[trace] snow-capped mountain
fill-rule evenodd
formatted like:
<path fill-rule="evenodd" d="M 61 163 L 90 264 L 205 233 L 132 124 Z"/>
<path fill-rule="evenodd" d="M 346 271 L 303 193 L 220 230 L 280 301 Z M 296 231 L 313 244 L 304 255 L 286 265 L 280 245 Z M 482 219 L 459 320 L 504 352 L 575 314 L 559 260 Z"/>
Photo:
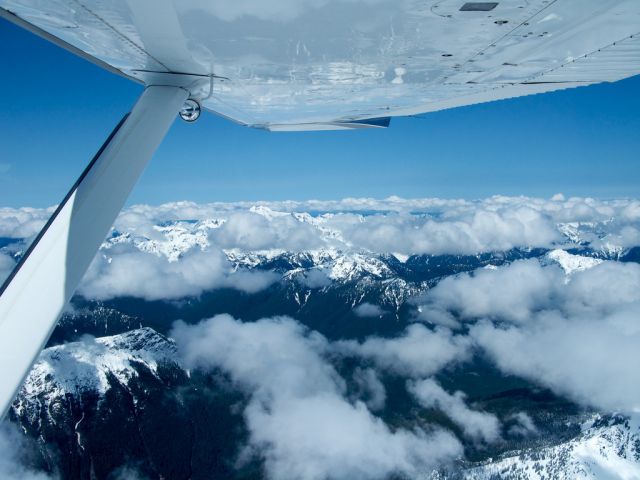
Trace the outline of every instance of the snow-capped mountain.
<path fill-rule="evenodd" d="M 374 303 L 397 316 L 409 298 L 425 291 L 444 277 L 484 267 L 491 268 L 522 258 L 540 258 L 543 263 L 558 263 L 568 275 L 592 267 L 609 257 L 603 250 L 591 250 L 586 239 L 598 234 L 605 235 L 594 222 L 563 224 L 557 225 L 565 240 L 555 249 L 516 248 L 506 252 L 485 253 L 473 255 L 405 255 L 396 252 L 383 254 L 353 247 L 342 240 L 339 233 L 325 226 L 331 214 L 313 216 L 308 213 L 295 213 L 279 212 L 263 206 L 251 207 L 250 212 L 263 218 L 266 222 L 283 221 L 305 224 L 311 227 L 324 242 L 324 246 L 315 249 L 299 251 L 276 249 L 220 248 L 215 242 L 220 240 L 215 234 L 228 221 L 223 218 L 213 218 L 196 221 L 177 221 L 165 222 L 140 231 L 114 232 L 101 248 L 103 255 L 110 256 L 118 246 L 126 245 L 139 251 L 159 257 L 171 263 L 178 262 L 192 250 L 205 251 L 218 248 L 226 258 L 232 271 L 270 271 L 280 275 L 280 285 L 298 310 L 314 304 L 314 298 L 328 294 L 340 297 L 341 303 L 355 308 L 361 302 Z"/>
<path fill-rule="evenodd" d="M 359 276 L 366 275 L 387 279 L 397 273 L 388 263 L 389 257 L 393 257 L 397 264 L 405 264 L 417 256 L 398 252 L 384 254 L 357 246 L 345 239 L 338 229 L 329 227 L 327 222 L 336 215 L 329 213 L 313 215 L 307 212 L 287 212 L 277 211 L 263 205 L 257 205 L 247 209 L 251 214 L 258 215 L 268 224 L 279 221 L 285 221 L 292 225 L 291 230 L 295 232 L 295 225 L 307 226 L 318 240 L 318 246 L 312 249 L 262 248 L 250 248 L 219 245 L 219 240 L 211 236 L 229 220 L 221 217 L 196 220 L 179 220 L 165 221 L 149 227 L 120 231 L 114 230 L 110 238 L 104 242 L 101 249 L 104 255 L 110 256 L 110 250 L 120 244 L 130 244 L 140 251 L 163 257 L 169 262 L 175 262 L 192 249 L 220 248 L 235 269 L 245 269 L 277 267 L 284 273 L 297 268 L 322 268 L 333 281 L 350 281 Z M 580 267 L 563 250 L 576 249 L 590 257 L 605 259 L 620 259 L 628 250 L 617 244 L 607 228 L 612 220 L 599 223 L 591 221 L 558 223 L 555 227 L 562 240 L 554 244 L 555 252 L 551 258 L 559 263 L 566 269 L 573 270 Z M 367 217 L 361 214 L 352 214 L 363 223 Z M 517 250 L 526 251 L 528 247 L 518 247 Z"/>
<path fill-rule="evenodd" d="M 500 478 L 519 480 L 537 480 L 550 479 L 559 480 L 640 479 L 640 419 L 637 415 L 629 417 L 615 415 L 606 417 L 599 416 L 585 423 L 581 434 L 567 442 L 542 448 L 511 452 L 498 459 L 490 461 L 482 465 L 472 467 L 462 475 L 465 480 L 489 480 Z"/>
<path fill-rule="evenodd" d="M 549 259 L 558 263 L 567 275 L 570 275 L 576 272 L 586 270 L 602 263 L 602 259 L 579 255 L 572 254 L 560 249 L 556 249 L 549 252 L 547 256 Z"/>
<path fill-rule="evenodd" d="M 16 415 L 30 422 L 37 422 L 43 404 L 52 405 L 62 402 L 69 397 L 80 398 L 86 395 L 104 396 L 115 384 L 125 387 L 143 372 L 160 380 L 158 369 L 161 364 L 171 364 L 175 362 L 175 345 L 171 341 L 149 328 L 143 328 L 129 331 L 119 335 L 97 338 L 87 336 L 81 341 L 51 347 L 43 350 L 24 383 L 18 397 L 13 406 Z"/>
<path fill-rule="evenodd" d="M 164 286 L 179 292 L 175 296 L 152 295 L 135 288 L 102 297 L 83 292 L 75 297 L 25 384 L 9 415 L 40 447 L 40 464 L 67 479 L 111 479 L 120 468 L 132 466 L 143 478 L 209 479 L 213 478 L 262 479 L 269 477 L 254 458 L 238 470 L 238 457 L 251 431 L 243 412 L 251 394 L 224 371 L 187 370 L 180 362 L 176 345 L 167 336 L 178 318 L 190 326 L 226 312 L 243 324 L 259 323 L 259 319 L 293 318 L 300 330 L 322 334 L 327 361 L 340 381 L 339 394 L 354 407 L 376 392 L 383 406 L 371 412 L 389 432 L 443 428 L 457 438 L 464 452 L 451 470 L 420 472 L 422 478 L 449 480 L 638 478 L 640 434 L 637 418 L 609 414 L 604 410 L 584 424 L 596 411 L 531 376 L 506 373 L 491 358 L 482 354 L 468 330 L 487 320 L 465 319 L 456 304 L 440 311 L 442 323 L 421 323 L 425 309 L 446 304 L 447 297 L 432 305 L 445 278 L 465 287 L 451 293 L 463 298 L 488 297 L 505 289 L 503 283 L 481 282 L 499 278 L 521 259 L 535 275 L 539 267 L 553 279 L 553 289 L 571 285 L 612 265 L 597 266 L 605 261 L 638 262 L 640 249 L 623 246 L 634 245 L 633 235 L 609 218 L 606 209 L 598 220 L 555 223 L 551 233 L 543 231 L 541 243 L 522 241 L 537 237 L 536 232 L 499 242 L 491 210 L 479 213 L 478 222 L 464 212 L 450 219 L 426 214 L 375 212 L 373 221 L 365 209 L 344 214 L 281 211 L 262 205 L 217 213 L 157 215 L 123 216 L 94 263 L 93 282 L 107 290 L 111 281 L 135 286 L 148 281 L 152 289 Z M 453 349 L 458 360 L 434 375 L 459 414 L 475 418 L 496 417 L 501 434 L 495 443 L 478 445 L 466 438 L 449 410 L 420 408 L 407 390 L 413 370 L 397 370 L 399 361 L 417 365 L 441 347 Z M 25 244 L 10 239 L 0 246 L 1 252 L 18 259 Z M 533 423 L 527 434 L 512 433 L 514 418 L 521 413 Z M 504 324 L 496 317 L 497 333 L 525 332 L 523 327 Z M 255 278 L 268 279 L 257 289 L 240 288 Z M 349 356 L 331 351 L 334 344 L 350 345 Z M 439 340 L 424 353 L 419 346 L 432 337 Z M 423 244 L 403 238 L 418 230 Z M 428 236 L 435 231 L 443 234 L 439 243 Z M 618 264 L 629 271 L 634 276 L 638 266 Z M 190 282 L 202 289 L 179 289 Z M 492 250 L 484 247 L 495 244 L 507 246 Z M 505 215 L 501 220 L 520 221 Z M 419 229 L 432 225 L 426 234 Z"/>
<path fill-rule="evenodd" d="M 152 226 L 156 238 L 144 235 L 138 235 L 127 232 L 121 233 L 113 232 L 110 238 L 102 244 L 101 250 L 107 251 L 117 245 L 125 243 L 132 244 L 141 251 L 166 257 L 167 261 L 174 262 L 178 260 L 182 254 L 195 247 L 203 249 L 209 247 L 208 236 L 208 231 L 218 227 L 223 224 L 224 220 L 213 219 L 200 222 L 173 222 L 168 225 L 156 225 Z"/>
<path fill-rule="evenodd" d="M 22 396 L 27 399 L 36 397 L 50 399 L 55 396 L 62 396 L 92 390 L 99 393 L 105 393 L 109 387 L 109 376 L 113 375 L 118 382 L 125 384 L 138 374 L 134 366 L 134 362 L 137 367 L 144 366 L 150 373 L 157 374 L 158 364 L 164 361 L 171 361 L 175 354 L 175 347 L 174 343 L 147 327 L 117 335 L 98 338 L 88 337 L 83 341 L 51 347 L 44 350 L 32 369 L 22 388 Z"/>
<path fill-rule="evenodd" d="M 228 429 L 224 422 L 238 421 L 228 409 L 233 406 L 234 393 L 223 389 L 214 395 L 210 382 L 203 384 L 180 366 L 173 341 L 147 327 L 118 335 L 94 339 L 89 338 L 44 350 L 14 404 L 11 415 L 25 431 L 41 438 L 41 454 L 52 470 L 64 471 L 65 478 L 106 478 L 107 473 L 132 461 L 138 470 L 155 478 L 190 478 L 191 472 L 206 469 L 206 460 L 197 452 L 219 441 L 209 435 L 217 428 Z M 560 443 L 506 452 L 479 462 L 464 462 L 455 473 L 438 471 L 428 476 L 433 480 L 483 480 L 506 479 L 529 480 L 556 479 L 562 480 L 631 479 L 640 478 L 640 421 L 638 417 L 596 415 L 582 424 L 573 438 Z M 228 459 L 234 458 L 231 439 L 238 440 L 232 432 L 225 435 Z M 203 404 L 213 409 L 214 417 L 203 417 Z M 233 468 L 218 465 L 217 469 Z"/>
<path fill-rule="evenodd" d="M 199 393 L 201 386 L 193 383 L 188 374 L 178 363 L 173 342 L 149 328 L 142 328 L 119 335 L 94 339 L 90 338 L 44 349 L 10 410 L 10 418 L 29 436 L 38 440 L 39 452 L 34 462 L 53 474 L 70 479 L 96 479 L 129 478 L 134 477 L 184 479 L 193 478 L 192 469 L 204 472 L 217 472 L 224 477 L 232 468 L 225 465 L 225 458 L 232 458 L 233 448 L 216 439 L 215 427 L 226 434 L 227 443 L 236 441 L 230 419 L 234 416 L 214 398 Z M 209 447 L 221 452 L 221 459 L 206 454 Z M 232 393 L 225 400 L 235 401 Z"/>

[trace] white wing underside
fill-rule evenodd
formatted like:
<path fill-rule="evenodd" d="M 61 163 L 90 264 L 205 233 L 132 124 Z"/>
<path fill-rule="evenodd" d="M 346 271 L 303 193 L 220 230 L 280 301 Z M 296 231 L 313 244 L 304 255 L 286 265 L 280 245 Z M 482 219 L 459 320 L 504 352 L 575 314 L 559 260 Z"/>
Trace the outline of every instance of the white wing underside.
<path fill-rule="evenodd" d="M 28 23 L 32 29 L 47 34 L 100 63 L 146 85 L 179 85 L 188 88 L 205 108 L 244 124 L 274 130 L 315 130 L 327 128 L 350 128 L 353 121 L 415 114 L 620 79 L 640 73 L 640 0 L 503 0 L 488 11 L 461 11 L 463 0 L 7 0 L 0 0 L 5 15 Z M 485 10 L 490 2 L 480 2 Z"/>

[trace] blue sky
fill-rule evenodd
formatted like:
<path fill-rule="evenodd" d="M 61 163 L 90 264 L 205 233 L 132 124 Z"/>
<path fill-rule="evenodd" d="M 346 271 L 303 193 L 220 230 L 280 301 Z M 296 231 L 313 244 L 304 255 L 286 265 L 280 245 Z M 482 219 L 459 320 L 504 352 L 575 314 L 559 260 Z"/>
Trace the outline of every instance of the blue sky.
<path fill-rule="evenodd" d="M 478 198 L 495 194 L 549 196 L 555 193 L 606 198 L 640 197 L 640 76 L 620 82 L 457 109 L 413 118 L 394 119 L 390 129 L 382 131 L 271 133 L 245 128 L 208 113 L 192 125 L 177 120 L 132 195 L 129 203 L 159 203 L 178 200 L 216 201 L 344 198 L 348 196 Z M 51 206 L 59 201 L 124 113 L 128 111 L 140 93 L 141 87 L 95 66 L 0 19 L 0 198 L 0 206 Z"/>

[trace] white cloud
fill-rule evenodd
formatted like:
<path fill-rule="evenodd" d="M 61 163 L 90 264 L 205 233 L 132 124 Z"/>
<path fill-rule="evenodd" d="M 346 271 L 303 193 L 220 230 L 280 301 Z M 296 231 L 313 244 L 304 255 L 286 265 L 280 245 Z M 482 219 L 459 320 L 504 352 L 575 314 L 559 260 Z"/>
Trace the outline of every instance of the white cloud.
<path fill-rule="evenodd" d="M 48 209 L 22 208 L 17 209 L 11 208 L 0 208 L 0 237 L 11 238 L 29 238 L 36 235 L 42 228 L 55 209 L 53 207 Z"/>
<path fill-rule="evenodd" d="M 401 255 L 420 254 L 468 254 L 521 247 L 549 247 L 564 238 L 560 231 L 574 230 L 597 246 L 608 249 L 640 243 L 640 220 L 635 212 L 639 207 L 632 201 L 602 202 L 589 199 L 548 200 L 525 198 L 494 197 L 478 202 L 431 199 L 406 200 L 394 197 L 384 200 L 362 199 L 327 201 L 215 204 L 201 205 L 183 202 L 158 206 L 136 205 L 122 212 L 114 226 L 119 235 L 109 240 L 94 262 L 81 289 L 82 294 L 95 298 L 108 298 L 118 295 L 130 295 L 153 299 L 197 295 L 206 290 L 227 286 L 252 292 L 265 287 L 276 279 L 273 275 L 246 272 L 233 274 L 223 252 L 259 252 L 348 251 L 397 252 Z M 0 231 L 11 237 L 35 233 L 51 212 L 47 210 L 25 209 L 1 209 L 0 214 Z M 498 304 L 518 315 L 517 306 L 525 313 L 529 306 L 510 302 L 507 295 L 498 296 L 489 284 L 472 304 L 478 315 L 483 315 L 481 298 L 486 298 L 485 303 Z M 513 287 L 528 290 L 539 289 L 538 295 L 545 295 L 546 276 L 554 274 L 546 272 L 532 272 L 528 282 L 514 282 Z M 312 270 L 295 278 L 310 288 L 321 288 L 331 283 L 324 270 Z M 447 309 L 435 309 L 425 310 L 425 319 L 454 328 L 457 322 Z M 562 222 L 572 222 L 589 221 L 585 231 L 578 223 L 567 228 Z M 374 310 L 363 307 L 358 312 L 374 315 Z M 310 215 L 307 210 L 327 213 Z M 593 233 L 605 229 L 606 235 Z M 532 302 L 538 299 L 525 296 Z M 525 266 L 513 267 L 526 270 Z"/>
<path fill-rule="evenodd" d="M 527 413 L 522 411 L 514 414 L 507 418 L 508 421 L 509 419 L 512 423 L 508 430 L 509 434 L 524 437 L 532 436 L 533 435 L 537 435 L 539 432 L 532 419 Z"/>
<path fill-rule="evenodd" d="M 219 286 L 232 288 L 249 293 L 254 293 L 263 290 L 278 281 L 282 277 L 278 274 L 270 271 L 259 271 L 239 270 L 231 273 L 227 273 L 224 281 Z M 212 289 L 208 285 L 205 289 Z"/>
<path fill-rule="evenodd" d="M 186 218 L 200 220 L 215 218 L 227 220 L 222 227 L 211 232 L 211 242 L 222 248 L 239 248 L 249 250 L 280 249 L 298 251 L 332 247 L 348 250 L 367 250 L 383 253 L 396 252 L 402 255 L 421 254 L 473 254 L 481 252 L 502 251 L 517 247 L 549 247 L 565 240 L 566 224 L 571 223 L 585 241 L 592 242 L 596 248 L 626 248 L 640 244 L 640 208 L 635 200 L 602 201 L 588 198 L 546 199 L 495 196 L 478 201 L 431 199 L 403 199 L 396 197 L 379 200 L 366 198 L 325 201 L 242 202 L 230 204 L 220 203 L 200 205 L 186 202 L 151 207 L 143 205 L 133 206 L 121 215 L 117 226 L 130 228 L 132 223 L 155 223 Z M 312 215 L 295 212 L 316 212 Z"/>
<path fill-rule="evenodd" d="M 19 433 L 13 425 L 6 423 L 0 425 L 0 477 L 4 480 L 49 480 L 55 478 L 45 473 L 38 472 L 27 466 L 27 448 L 24 436 Z"/>
<path fill-rule="evenodd" d="M 341 225 L 342 234 L 357 244 L 369 250 L 387 252 L 443 254 L 472 254 L 485 251 L 503 251 L 519 246 L 545 247 L 560 239 L 560 235 L 548 218 L 532 208 L 520 207 L 493 211 L 480 207 L 451 219 L 440 219 L 425 217 L 418 217 L 408 214 L 367 216 L 361 221 Z"/>
<path fill-rule="evenodd" d="M 254 212 L 239 212 L 229 215 L 224 224 L 210 234 L 211 240 L 222 248 L 238 248 L 251 251 L 256 250 L 263 250 L 275 248 L 294 251 L 308 250 L 321 247 L 324 243 L 318 236 L 315 228 L 307 223 L 298 221 L 290 214 L 268 217 Z"/>
<path fill-rule="evenodd" d="M 531 260 L 517 262 L 495 270 L 485 270 L 446 279 L 422 298 L 423 317 L 429 318 L 429 311 L 441 315 L 447 314 L 466 322 L 480 321 L 470 327 L 470 338 L 493 359 L 499 368 L 506 373 L 518 375 L 545 386 L 580 403 L 605 409 L 630 412 L 640 410 L 640 384 L 636 381 L 640 357 L 640 321 L 640 265 L 607 261 L 582 271 L 577 271 L 567 277 L 557 265 L 543 265 Z"/>
<path fill-rule="evenodd" d="M 538 315 L 525 327 L 499 327 L 485 321 L 473 326 L 470 333 L 480 347 L 484 349 L 502 371 L 529 379 L 543 385 L 584 405 L 594 406 L 610 411 L 640 412 L 640 385 L 637 380 L 640 357 L 638 346 L 640 339 L 640 327 L 638 323 L 638 304 L 628 312 L 621 311 L 614 316 L 602 318 L 565 318 L 556 312 L 546 312 Z"/>
<path fill-rule="evenodd" d="M 640 203 L 635 200 L 602 201 L 588 198 L 561 198 L 547 199 L 496 196 L 478 201 L 431 199 L 402 199 L 394 196 L 386 199 L 351 198 L 335 201 L 318 201 L 246 202 L 201 204 L 178 202 L 157 206 L 135 205 L 122 212 L 116 222 L 116 230 L 152 241 L 162 241 L 174 234 L 154 227 L 158 225 L 181 220 L 216 221 L 215 227 L 201 229 L 202 240 L 219 249 L 239 249 L 247 251 L 286 250 L 295 252 L 331 248 L 347 251 L 366 250 L 381 253 L 395 252 L 401 256 L 416 254 L 472 254 L 530 247 L 548 248 L 567 241 L 566 232 L 573 232 L 578 240 L 591 243 L 594 248 L 614 251 L 640 245 Z M 0 210 L 0 237 L 22 238 L 34 236 L 52 213 L 53 209 L 4 209 Z"/>
<path fill-rule="evenodd" d="M 471 342 L 462 335 L 453 335 L 450 330 L 443 328 L 431 330 L 420 324 L 413 324 L 408 327 L 402 336 L 391 338 L 370 337 L 362 342 L 351 340 L 338 341 L 334 345 L 334 350 L 342 355 L 353 356 L 358 356 L 371 361 L 378 367 L 398 374 L 416 378 L 431 376 L 450 364 L 467 360 L 470 355 Z"/>
<path fill-rule="evenodd" d="M 345 398 L 344 381 L 324 358 L 330 346 L 324 337 L 287 318 L 264 319 L 253 323 L 243 323 L 223 314 L 191 327 L 178 321 L 170 334 L 176 341 L 184 362 L 190 368 L 221 369 L 251 395 L 244 413 L 249 435 L 249 445 L 245 454 L 261 455 L 269 478 L 281 480 L 366 479 L 383 479 L 392 474 L 412 476 L 461 455 L 461 446 L 453 436 L 443 431 L 424 432 L 420 430 L 391 429 L 380 419 L 372 415 L 363 402 L 352 403 Z"/>
<path fill-rule="evenodd" d="M 136 468 L 129 466 L 125 466 L 119 468 L 115 471 L 110 474 L 109 478 L 113 478 L 113 480 L 148 480 L 148 478 L 139 472 Z"/>
<path fill-rule="evenodd" d="M 633 263 L 623 263 L 607 261 L 585 271 L 577 272 L 567 284 L 559 287 L 562 293 L 562 309 L 570 314 L 576 314 L 596 312 L 600 314 L 612 313 L 629 304 L 633 304 L 640 301 L 640 265 Z"/>
<path fill-rule="evenodd" d="M 560 310 L 566 315 L 605 313 L 617 310 L 621 305 L 640 301 L 640 265 L 633 263 L 624 263 L 608 261 L 599 263 L 592 262 L 587 269 L 573 271 L 569 278 L 557 264 L 543 265 L 537 260 L 521 260 L 497 269 L 483 269 L 446 278 L 435 287 L 412 300 L 421 306 L 420 318 L 425 320 L 447 314 L 467 320 L 489 318 L 524 323 L 528 323 L 536 312 L 544 310 Z"/>
<path fill-rule="evenodd" d="M 410 388 L 423 404 L 440 408 L 473 440 L 491 442 L 500 437 L 496 417 L 468 408 L 462 394 L 445 392 L 437 383 L 425 379 L 482 351 L 505 373 L 521 376 L 578 402 L 607 410 L 640 411 L 640 382 L 636 381 L 640 357 L 640 265 L 606 261 L 566 276 L 560 267 L 547 259 L 518 261 L 503 267 L 447 278 L 416 300 L 422 309 L 419 319 L 433 322 L 435 328 L 413 323 L 398 337 L 332 342 L 289 319 L 268 319 L 245 324 L 223 315 L 194 326 L 176 323 L 173 333 L 188 368 L 222 369 L 251 397 L 244 413 L 250 434 L 248 452 L 264 456 L 271 479 L 380 478 L 393 474 L 415 476 L 420 470 L 460 454 L 460 444 L 448 433 L 392 429 L 371 412 L 384 408 L 386 393 L 378 374 L 381 370 L 412 379 Z M 115 224 L 120 236 L 109 241 L 94 260 L 79 292 L 100 299 L 128 295 L 151 299 L 170 299 L 196 295 L 214 288 L 228 287 L 254 292 L 278 280 L 275 273 L 238 270 L 226 259 L 230 251 L 266 252 L 315 250 L 409 254 L 472 254 L 521 247 L 549 247 L 572 238 L 613 253 L 640 244 L 640 202 L 633 200 L 602 201 L 586 198 L 567 198 L 557 195 L 550 200 L 521 197 L 493 197 L 479 201 L 428 199 L 346 199 L 338 201 L 270 202 L 201 205 L 185 202 L 157 206 L 136 205 L 122 212 Z M 0 209 L 0 237 L 31 238 L 41 228 L 53 209 L 4 209 Z M 365 360 L 352 374 L 357 390 L 350 399 L 343 379 L 326 359 L 335 355 Z M 331 281 L 325 270 L 310 270 L 294 277 L 309 288 L 321 288 Z M 525 414 L 517 415 L 505 426 L 511 434 L 533 434 L 536 425 Z M 383 313 L 379 306 L 365 303 L 354 309 L 367 317 Z M 0 252 L 0 276 L 8 274 L 15 261 Z M 179 220 L 179 225 L 163 226 Z"/>
<path fill-rule="evenodd" d="M 112 248 L 105 254 L 99 253 L 91 265 L 80 286 L 78 292 L 88 298 L 105 299 L 121 296 L 134 296 L 149 300 L 174 299 L 198 295 L 213 288 L 229 287 L 252 293 L 267 287 L 280 277 L 272 272 L 254 272 L 244 271 L 232 272 L 231 266 L 221 251 L 212 249 L 204 250 L 194 248 L 189 250 L 177 262 L 170 262 L 157 254 L 143 252 L 128 244 L 121 244 Z"/>
<path fill-rule="evenodd" d="M 459 391 L 452 394 L 447 393 L 437 382 L 432 379 L 423 380 L 409 383 L 408 388 L 421 405 L 427 408 L 437 408 L 447 415 L 462 430 L 464 435 L 475 442 L 481 442 L 492 443 L 500 440 L 500 434 L 501 424 L 495 415 L 485 412 L 470 409 L 465 402 L 466 397 L 464 393 Z"/>
<path fill-rule="evenodd" d="M 340 393 L 344 391 L 339 375 L 321 356 L 329 347 L 328 341 L 321 335 L 315 332 L 308 333 L 304 326 L 287 317 L 281 317 L 244 324 L 228 315 L 220 315 L 191 326 L 179 321 L 175 324 L 170 336 L 176 340 L 182 359 L 187 367 L 209 369 L 216 367 L 232 373 L 239 384 L 266 400 L 280 394 L 288 396 L 308 396 L 318 391 Z"/>
<path fill-rule="evenodd" d="M 352 310 L 357 316 L 362 317 L 378 317 L 382 316 L 385 312 L 380 306 L 372 304 L 367 302 L 363 302 Z"/>
<path fill-rule="evenodd" d="M 368 408 L 373 411 L 378 411 L 384 408 L 386 401 L 386 390 L 383 384 L 380 380 L 375 370 L 370 368 L 364 368 L 356 367 L 354 370 L 353 377 L 354 381 L 358 388 L 358 397 L 360 398 L 364 397 L 364 400 Z"/>
<path fill-rule="evenodd" d="M 537 260 L 525 260 L 515 262 L 505 267 L 494 270 L 490 269 L 480 269 L 470 274 L 463 274 L 453 277 L 448 277 L 415 301 L 422 304 L 421 319 L 430 320 L 432 316 L 442 316 L 448 312 L 463 318 L 470 319 L 485 317 L 497 318 L 520 322 L 525 321 L 530 317 L 532 310 L 545 307 L 552 303 L 559 287 L 564 283 L 564 274 L 560 267 L 555 265 L 543 269 Z"/>
<path fill-rule="evenodd" d="M 325 287 L 331 284 L 331 280 L 328 275 L 327 272 L 322 269 L 314 268 L 309 270 L 302 272 L 296 276 L 296 280 L 307 287 L 311 289 L 316 289 Z"/>

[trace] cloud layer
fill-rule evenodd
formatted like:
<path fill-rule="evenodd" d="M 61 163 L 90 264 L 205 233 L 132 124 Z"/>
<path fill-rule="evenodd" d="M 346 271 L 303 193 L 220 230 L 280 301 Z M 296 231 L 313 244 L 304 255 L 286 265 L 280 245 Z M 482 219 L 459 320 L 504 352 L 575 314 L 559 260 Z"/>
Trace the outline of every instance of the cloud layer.
<path fill-rule="evenodd" d="M 233 288 L 250 293 L 262 290 L 279 279 L 279 275 L 264 271 L 233 271 L 226 257 L 218 250 L 201 250 L 196 248 L 188 251 L 178 261 L 170 262 L 165 258 L 148 252 L 143 252 L 128 244 L 117 246 L 106 255 L 99 255 L 91 265 L 78 291 L 87 298 L 106 299 L 121 296 L 132 296 L 150 300 L 175 299 L 199 295 L 205 291 L 220 288 Z"/>
<path fill-rule="evenodd" d="M 328 246 L 369 250 L 380 253 L 397 252 L 405 254 L 472 254 L 491 251 L 502 251 L 515 247 L 546 247 L 573 234 L 579 234 L 582 240 L 601 246 L 631 247 L 640 244 L 640 201 L 632 200 L 603 201 L 589 198 L 569 198 L 557 196 L 550 200 L 526 197 L 503 197 L 497 196 L 478 201 L 435 199 L 404 199 L 393 197 L 381 200 L 364 198 L 323 201 L 246 202 L 201 204 L 178 202 L 158 206 L 136 205 L 123 211 L 116 222 L 116 230 L 153 238 L 159 235 L 154 226 L 183 220 L 198 221 L 219 221 L 209 232 L 210 242 L 221 248 L 235 248 L 247 250 L 281 249 L 295 251 L 310 250 Z M 0 237 L 27 238 L 37 233 L 54 209 L 0 208 Z"/>
<path fill-rule="evenodd" d="M 380 306 L 366 302 L 359 304 L 355 309 L 354 307 L 354 312 L 357 316 L 365 318 L 370 317 L 379 317 L 384 314 L 384 310 Z"/>
<path fill-rule="evenodd" d="M 453 422 L 460 427 L 464 435 L 474 441 L 491 443 L 500 439 L 500 422 L 496 416 L 488 413 L 474 410 L 468 407 L 465 402 L 465 394 L 459 391 L 452 394 L 447 393 L 434 379 L 426 379 L 421 381 L 410 383 L 409 390 L 418 400 L 421 405 L 427 408 L 438 408 L 450 417 Z"/>
<path fill-rule="evenodd" d="M 46 209 L 26 208 L 13 209 L 15 208 L 0 208 L 0 237 L 17 239 L 30 238 L 36 235 L 43 227 L 55 209 L 54 207 Z"/>
<path fill-rule="evenodd" d="M 557 196 L 550 200 L 525 197 L 496 197 L 478 201 L 431 199 L 404 199 L 392 197 L 383 200 L 367 199 L 346 199 L 337 201 L 269 202 L 201 205 L 183 202 L 152 207 L 148 206 L 133 206 L 121 216 L 117 227 L 131 227 L 133 217 L 136 223 L 158 223 L 183 219 L 204 220 L 215 218 L 226 222 L 212 235 L 212 242 L 224 248 L 237 248 L 246 250 L 279 249 L 298 251 L 327 247 L 362 249 L 380 253 L 398 252 L 404 254 L 474 254 L 482 252 L 501 251 L 516 247 L 547 247 L 556 242 L 572 237 L 591 243 L 597 248 L 626 248 L 640 244 L 640 202 L 633 200 L 602 201 L 589 198 L 569 198 Z"/>
<path fill-rule="evenodd" d="M 640 358 L 640 351 L 637 347 L 640 341 L 640 264 L 607 261 L 567 277 L 557 265 L 544 265 L 536 261 L 518 261 L 508 266 L 493 270 L 483 270 L 446 279 L 418 300 L 422 305 L 421 319 L 438 321 L 444 317 L 467 323 L 470 327 L 468 339 L 491 358 L 502 371 L 530 379 L 580 403 L 610 411 L 640 412 L 640 384 L 636 381 Z"/>
<path fill-rule="evenodd" d="M 362 342 L 351 340 L 344 340 L 337 342 L 334 346 L 335 351 L 344 356 L 356 356 L 373 362 L 378 368 L 412 378 L 430 377 L 452 363 L 464 361 L 469 358 L 471 343 L 467 338 L 461 335 L 454 335 L 449 329 L 443 328 L 431 330 L 420 324 L 411 324 L 402 335 L 394 338 L 371 337 Z"/>
<path fill-rule="evenodd" d="M 551 199 L 493 197 L 479 201 L 428 199 L 346 199 L 338 201 L 270 202 L 201 205 L 185 202 L 156 206 L 139 205 L 128 208 L 119 216 L 112 236 L 103 245 L 79 291 L 88 297 L 101 299 L 129 295 L 150 299 L 171 299 L 197 295 L 214 288 L 229 287 L 255 293 L 280 278 L 272 273 L 238 269 L 233 260 L 235 254 L 270 251 L 313 252 L 394 253 L 400 258 L 415 254 L 473 254 L 519 248 L 587 245 L 611 258 L 640 243 L 640 202 L 635 200 L 602 201 L 588 198 L 565 198 L 559 195 Z M 640 266 L 611 261 L 582 263 L 568 275 L 557 263 L 564 254 L 542 259 L 517 261 L 502 267 L 447 278 L 413 302 L 421 309 L 413 324 L 397 337 L 345 341 L 330 345 L 332 354 L 359 358 L 368 363 L 359 376 L 363 391 L 370 388 L 370 406 L 384 403 L 382 392 L 367 368 L 423 382 L 450 365 L 460 364 L 479 354 L 491 359 L 504 373 L 521 376 L 581 403 L 607 410 L 639 411 L 640 385 L 636 377 L 640 362 Z M 0 209 L 0 237 L 4 239 L 33 238 L 53 209 Z M 295 279 L 311 288 L 324 288 L 331 280 L 328 271 L 317 269 L 298 274 Z M 312 351 L 321 366 L 323 342 L 307 332 L 299 331 L 290 334 Z M 327 382 L 322 391 L 334 400 L 347 397 L 330 369 L 317 377 Z M 342 409 L 363 420 L 368 410 L 364 404 L 349 402 Z M 7 276 L 15 261 L 5 251 L 0 251 L 0 276 Z M 381 314 L 374 304 L 362 304 L 355 312 L 365 316 Z M 257 398 L 262 385 L 248 384 L 248 378 L 237 373 L 238 380 Z M 371 431 L 382 432 L 373 416 L 369 422 Z M 215 366 L 236 372 L 217 358 Z M 280 321 L 278 329 L 293 329 L 286 321 Z M 413 441 L 422 441 L 413 431 Z"/>
<path fill-rule="evenodd" d="M 461 445 L 452 435 L 441 430 L 430 431 L 398 429 L 393 430 L 371 412 L 361 400 L 347 400 L 345 383 L 325 357 L 332 347 L 324 337 L 287 318 L 264 319 L 253 323 L 243 323 L 227 315 L 220 315 L 192 326 L 177 322 L 171 334 L 176 341 L 184 363 L 187 367 L 208 370 L 218 369 L 230 375 L 233 381 L 251 396 L 243 414 L 250 434 L 246 455 L 255 454 L 264 459 L 269 478 L 282 480 L 365 479 L 383 479 L 392 474 L 412 476 L 458 457 L 461 453 Z"/>
<path fill-rule="evenodd" d="M 337 201 L 230 203 L 199 204 L 180 202 L 157 206 L 137 205 L 124 210 L 117 219 L 113 234 L 103 246 L 84 282 L 80 292 L 90 297 L 103 299 L 121 295 L 129 295 L 152 299 L 198 295 L 211 288 L 230 287 L 252 292 L 271 284 L 277 278 L 234 271 L 236 267 L 228 260 L 237 252 L 342 252 L 393 253 L 399 258 L 422 254 L 435 255 L 454 254 L 467 255 L 521 248 L 550 248 L 558 245 L 585 244 L 613 255 L 640 244 L 640 202 L 633 200 L 602 201 L 588 198 L 565 198 L 558 194 L 551 199 L 497 196 L 478 201 L 431 199 L 404 199 L 392 197 L 383 200 L 350 198 Z M 0 238 L 32 240 L 54 209 L 0 208 Z M 319 270 L 300 275 L 299 280 L 312 288 L 320 288 L 330 283 L 324 271 Z M 7 268 L 4 261 L 0 266 L 0 276 Z M 448 320 L 446 315 L 441 318 L 443 325 Z"/>

